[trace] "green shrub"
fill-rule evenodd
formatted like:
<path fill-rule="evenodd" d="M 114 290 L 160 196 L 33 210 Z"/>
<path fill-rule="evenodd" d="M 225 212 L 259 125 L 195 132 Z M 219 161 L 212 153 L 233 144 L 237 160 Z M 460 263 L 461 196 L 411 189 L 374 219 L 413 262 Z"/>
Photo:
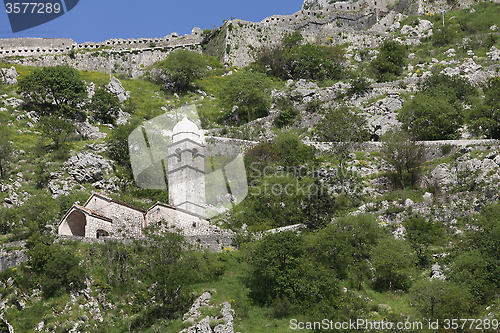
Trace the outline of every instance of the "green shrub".
<path fill-rule="evenodd" d="M 54 142 L 56 150 L 57 150 L 63 146 L 67 139 L 69 134 L 75 130 L 75 125 L 69 120 L 60 117 L 54 116 L 47 116 L 41 118 L 37 125 L 40 131 L 44 137 L 50 139 Z"/>
<path fill-rule="evenodd" d="M 404 189 L 407 185 L 414 186 L 421 171 L 421 168 L 424 162 L 424 154 L 425 150 L 424 146 L 418 144 L 405 132 L 400 130 L 398 131 L 393 130 L 388 132 L 382 137 L 383 145 L 381 151 L 385 161 L 395 169 L 397 178 L 393 185 Z M 409 185 L 405 180 L 406 174 L 410 176 Z"/>
<path fill-rule="evenodd" d="M 322 46 L 307 44 L 301 45 L 303 39 L 301 33 L 297 31 L 292 34 L 286 34 L 280 43 L 271 47 L 263 47 L 257 54 L 254 66 L 261 72 L 277 77 L 283 80 L 292 79 L 297 80 L 301 79 L 321 81 L 328 80 L 340 80 L 345 74 L 342 64 L 345 60 L 345 53 L 343 48 L 338 46 Z"/>
<path fill-rule="evenodd" d="M 341 315 L 339 309 L 344 300 L 340 293 L 339 281 L 332 269 L 326 267 L 306 256 L 307 249 L 301 236 L 289 231 L 268 235 L 257 243 L 249 257 L 250 271 L 248 275 L 247 284 L 250 289 L 250 297 L 258 303 L 271 306 L 276 317 L 281 317 L 297 313 L 313 315 L 324 315 L 324 311 L 328 309 L 327 313 Z"/>
<path fill-rule="evenodd" d="M 6 174 L 7 168 L 7 164 L 11 161 L 13 157 L 12 152 L 13 154 L 13 145 L 11 139 L 11 132 L 8 126 L 1 126 L 0 129 L 0 179 L 3 179 Z"/>
<path fill-rule="evenodd" d="M 339 167 L 343 170 L 348 160 L 350 152 L 351 152 L 354 146 L 369 139 L 369 133 L 366 127 L 366 120 L 352 109 L 346 106 L 341 106 L 337 108 L 332 108 L 327 111 L 324 117 L 316 126 L 316 131 L 320 141 L 329 142 L 334 142 L 335 144 L 332 148 L 333 153 L 339 162 Z"/>
<path fill-rule="evenodd" d="M 285 70 L 295 80 L 301 79 L 321 81 L 328 79 L 331 80 L 338 80 L 342 78 L 344 73 L 342 63 L 345 60 L 344 55 L 344 50 L 338 46 L 320 46 L 307 44 L 296 47 L 291 50 L 290 54 L 287 58 L 285 66 Z"/>
<path fill-rule="evenodd" d="M 413 285 L 409 292 L 412 304 L 420 310 L 423 315 L 435 319 L 458 318 L 466 318 L 474 313 L 474 308 L 473 299 L 470 293 L 461 286 L 446 280 L 435 279 L 431 280 L 423 280 Z"/>
<path fill-rule="evenodd" d="M 396 239 L 390 235 L 378 243 L 373 249 L 371 255 L 373 262 L 373 266 L 375 270 L 375 287 L 378 289 L 398 289 L 407 290 L 410 288 L 415 272 L 414 270 L 417 260 L 411 248 L 405 241 Z"/>
<path fill-rule="evenodd" d="M 314 148 L 307 145 L 302 142 L 298 136 L 290 132 L 281 132 L 272 140 L 277 149 L 279 153 L 280 157 L 280 164 L 284 166 L 293 166 L 297 167 L 304 164 L 308 163 L 314 166 L 315 162 L 314 153 Z"/>
<path fill-rule="evenodd" d="M 488 82 L 483 86 L 483 90 L 485 97 L 481 102 L 474 105 L 469 113 L 468 118 L 470 122 L 472 131 L 477 135 L 483 135 L 487 138 L 496 139 L 500 139 L 500 101 L 498 97 L 500 94 L 500 77 L 498 76 L 488 80 Z"/>
<path fill-rule="evenodd" d="M 91 103 L 88 104 L 88 108 L 93 112 L 93 116 L 94 120 L 102 122 L 102 123 L 115 124 L 116 118 L 120 109 L 120 104 L 118 98 L 114 95 L 106 90 L 106 88 L 101 86 L 96 89 L 93 97 Z"/>
<path fill-rule="evenodd" d="M 405 59 L 407 54 L 407 50 L 406 46 L 402 45 L 395 41 L 387 41 L 380 47 L 380 51 L 376 59 L 373 60 L 371 64 L 376 74 L 378 82 L 384 82 L 393 80 L 402 73 L 405 62 Z"/>
<path fill-rule="evenodd" d="M 441 152 L 443 156 L 447 155 L 448 154 L 452 151 L 453 146 L 451 145 L 444 145 L 442 146 L 441 147 Z"/>
<path fill-rule="evenodd" d="M 216 93 L 220 105 L 226 111 L 225 116 L 222 121 L 235 124 L 242 124 L 256 119 L 268 115 L 268 109 L 271 105 L 270 89 L 272 85 L 272 81 L 264 75 L 243 70 L 229 76 L 222 81 Z M 233 111 L 233 107 L 237 108 Z"/>
<path fill-rule="evenodd" d="M 415 251 L 422 267 L 427 264 L 430 257 L 430 254 L 426 251 L 430 246 L 435 244 L 443 238 L 444 234 L 444 229 L 440 223 L 423 217 L 413 216 L 404 221 L 404 226 L 406 230 L 406 239 Z"/>
<path fill-rule="evenodd" d="M 163 81 L 163 88 L 170 93 L 187 91 L 190 83 L 197 79 L 204 77 L 207 73 L 207 68 L 209 61 L 209 57 L 187 50 L 179 49 L 170 53 L 165 60 L 159 62 L 154 66 L 162 70 L 162 74 L 161 79 L 157 78 L 154 80 L 159 81 Z"/>
<path fill-rule="evenodd" d="M 452 140 L 458 137 L 458 130 L 462 123 L 462 113 L 444 99 L 431 98 L 427 95 L 422 93 L 417 93 L 413 99 L 406 103 L 400 111 L 397 119 L 403 123 L 404 128 L 408 128 L 419 140 Z"/>
<path fill-rule="evenodd" d="M 470 103 L 477 94 L 473 87 L 466 80 L 459 77 L 450 77 L 446 75 L 436 75 L 419 84 L 420 92 L 417 93 L 414 98 L 407 102 L 400 111 L 398 118 L 403 124 L 404 128 L 408 128 L 415 137 L 420 140 L 443 140 L 456 139 L 459 135 L 458 130 L 462 124 L 464 119 L 464 113 L 462 103 Z"/>
<path fill-rule="evenodd" d="M 79 265 L 79 258 L 71 250 L 63 249 L 56 245 L 52 245 L 51 257 L 43 267 L 44 277 L 41 283 L 43 292 L 46 298 L 62 294 L 71 290 L 79 290 L 83 288 L 86 274 L 84 268 Z"/>
<path fill-rule="evenodd" d="M 348 89 L 347 94 L 349 96 L 357 96 L 361 97 L 365 95 L 371 91 L 372 90 L 371 85 L 365 78 L 361 76 L 358 76 L 350 80 L 351 87 Z"/>
<path fill-rule="evenodd" d="M 274 123 L 276 127 L 281 128 L 291 124 L 299 113 L 295 107 L 293 101 L 287 97 L 283 97 L 278 100 L 275 104 L 280 111 L 279 115 L 275 118 Z"/>

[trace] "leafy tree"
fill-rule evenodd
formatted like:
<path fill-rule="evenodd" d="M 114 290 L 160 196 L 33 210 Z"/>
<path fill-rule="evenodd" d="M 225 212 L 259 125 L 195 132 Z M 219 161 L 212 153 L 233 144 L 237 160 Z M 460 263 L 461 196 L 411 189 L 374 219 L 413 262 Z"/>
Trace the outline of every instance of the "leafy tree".
<path fill-rule="evenodd" d="M 433 75 L 429 77 L 424 81 L 419 84 L 419 90 L 423 93 L 433 98 L 439 98 L 444 99 L 449 103 L 453 105 L 458 109 L 460 107 L 456 104 L 463 102 L 471 102 L 472 98 L 478 94 L 470 83 L 465 79 L 459 76 L 451 76 L 443 74 L 438 75 Z"/>
<path fill-rule="evenodd" d="M 161 69 L 164 76 L 164 82 L 163 86 L 166 91 L 172 92 L 182 92 L 188 90 L 190 83 L 197 79 L 201 78 L 207 74 L 207 67 L 209 63 L 209 59 L 205 56 L 188 50 L 179 49 L 170 53 L 165 60 L 159 62 L 156 66 Z"/>
<path fill-rule="evenodd" d="M 250 296 L 261 304 L 276 305 L 284 302 L 291 303 L 291 308 L 288 312 L 305 312 L 310 313 L 319 308 L 322 309 L 327 308 L 335 314 L 341 306 L 342 298 L 339 291 L 339 282 L 332 271 L 319 265 L 313 260 L 308 259 L 305 254 L 306 249 L 302 237 L 297 235 L 293 232 L 288 231 L 265 236 L 262 240 L 258 242 L 252 252 L 249 261 L 251 267 L 247 284 L 251 291 Z"/>
<path fill-rule="evenodd" d="M 404 131 L 398 130 L 391 130 L 382 137 L 383 146 L 381 151 L 385 161 L 395 169 L 400 186 L 404 189 L 405 188 L 404 173 L 408 174 L 410 177 L 410 185 L 414 187 L 424 161 L 424 146 L 417 143 Z"/>
<path fill-rule="evenodd" d="M 419 85 L 420 92 L 416 94 L 414 98 L 405 103 L 397 118 L 403 123 L 405 129 L 407 128 L 420 140 L 436 140 L 453 139 L 457 138 L 459 127 L 463 124 L 464 116 L 463 103 L 473 103 L 475 97 L 477 93 L 470 83 L 464 79 L 459 77 L 451 77 L 447 75 L 442 74 L 431 76 Z"/>
<path fill-rule="evenodd" d="M 282 45 L 285 50 L 290 50 L 302 44 L 304 39 L 301 32 L 298 30 L 296 30 L 292 33 L 286 32 L 283 37 L 281 41 Z"/>
<path fill-rule="evenodd" d="M 428 247 L 441 239 L 444 234 L 444 229 L 438 222 L 418 216 L 412 216 L 404 221 L 404 226 L 406 230 L 406 238 L 411 246 L 416 252 L 422 266 L 427 264 L 429 254 L 427 252 Z"/>
<path fill-rule="evenodd" d="M 118 166 L 122 168 L 123 174 L 127 177 L 131 179 L 132 175 L 132 169 L 130 160 L 130 156 L 128 142 L 128 138 L 130 134 L 139 124 L 141 122 L 138 120 L 133 120 L 126 125 L 118 126 L 107 136 L 106 141 L 108 145 L 109 149 L 107 153 L 111 159 L 115 161 Z"/>
<path fill-rule="evenodd" d="M 42 117 L 38 124 L 39 129 L 46 138 L 52 139 L 55 145 L 56 149 L 60 148 L 65 142 L 68 135 L 75 130 L 74 124 L 70 121 L 66 119 L 56 116 L 45 116 L 47 117 Z"/>
<path fill-rule="evenodd" d="M 358 76 L 350 80 L 351 87 L 347 90 L 347 95 L 350 96 L 357 96 L 361 97 L 365 95 L 371 91 L 372 90 L 371 85 L 365 78 L 361 76 Z"/>
<path fill-rule="evenodd" d="M 279 115 L 275 118 L 274 123 L 278 128 L 282 128 L 291 124 L 299 113 L 299 112 L 294 106 L 294 102 L 288 97 L 283 97 L 279 99 L 275 102 L 275 107 L 281 110 L 280 111 Z"/>
<path fill-rule="evenodd" d="M 498 75 L 497 77 L 489 79 L 487 83 L 483 86 L 483 90 L 485 97 L 482 103 L 478 103 L 473 106 L 468 117 L 470 121 L 472 131 L 479 135 L 483 135 L 487 138 L 494 139 L 500 139 L 500 133 L 500 78 Z"/>
<path fill-rule="evenodd" d="M 450 281 L 457 283 L 467 289 L 474 297 L 477 301 L 484 301 L 490 298 L 494 294 L 494 290 L 491 281 L 488 280 L 488 263 L 485 257 L 478 251 L 473 249 L 473 250 L 464 252 L 458 255 L 451 264 L 451 268 Z"/>
<path fill-rule="evenodd" d="M 304 212 L 301 205 L 307 200 L 310 191 L 311 195 L 316 193 L 316 189 L 310 179 L 293 177 L 285 171 L 273 173 L 271 170 L 266 170 L 266 175 L 261 175 L 250 181 L 249 194 L 245 200 L 237 206 L 231 220 L 232 225 L 239 228 L 246 223 L 250 231 L 259 231 L 268 229 L 274 227 L 281 227 L 305 222 L 304 221 Z"/>
<path fill-rule="evenodd" d="M 393 80 L 397 76 L 401 75 L 403 68 L 407 52 L 406 46 L 402 45 L 395 41 L 387 41 L 380 47 L 380 51 L 376 59 L 372 60 L 372 66 L 376 73 L 378 83 L 379 82 L 384 82 Z"/>
<path fill-rule="evenodd" d="M 372 250 L 371 256 L 375 270 L 375 287 L 382 289 L 398 289 L 407 290 L 411 285 L 415 272 L 414 268 L 418 259 L 413 255 L 411 247 L 405 241 L 396 239 L 390 235 L 378 243 Z"/>
<path fill-rule="evenodd" d="M 35 108 L 44 115 L 60 116 L 73 119 L 77 117 L 79 108 L 78 104 L 82 102 L 86 95 L 85 85 L 79 75 L 78 71 L 68 66 L 56 66 L 54 67 L 48 67 L 36 68 L 31 74 L 21 77 L 18 82 L 18 92 L 26 98 L 30 102 L 34 104 Z"/>
<path fill-rule="evenodd" d="M 335 198 L 329 193 L 328 189 L 329 188 L 317 179 L 313 183 L 315 191 L 311 191 L 312 193 L 308 198 L 303 209 L 305 218 L 305 222 L 310 229 L 322 228 L 329 224 L 335 213 Z"/>
<path fill-rule="evenodd" d="M 470 240 L 470 244 L 480 252 L 484 258 L 487 264 L 488 278 L 497 288 L 500 288 L 500 208 L 500 204 L 494 204 L 483 208 L 482 212 L 476 223 L 480 230 L 470 231 L 468 233 L 468 239 Z"/>
<path fill-rule="evenodd" d="M 120 109 L 120 104 L 118 98 L 114 95 L 106 90 L 106 88 L 101 86 L 96 89 L 93 97 L 91 103 L 88 104 L 88 108 L 93 111 L 95 119 L 103 123 L 115 124 L 116 118 Z"/>
<path fill-rule="evenodd" d="M 285 49 L 285 47 L 281 44 L 277 44 L 270 46 L 266 46 L 259 50 L 255 58 L 257 59 L 253 65 L 257 70 L 270 76 L 273 76 L 279 78 L 290 78 L 291 76 L 286 69 L 287 58 L 289 50 Z"/>
<path fill-rule="evenodd" d="M 220 105 L 224 108 L 227 114 L 224 119 L 230 123 L 241 124 L 268 115 L 268 109 L 271 105 L 270 89 L 272 84 L 271 80 L 262 74 L 242 70 L 229 76 L 222 81 L 217 93 Z M 233 107 L 236 107 L 234 111 Z"/>
<path fill-rule="evenodd" d="M 261 176 L 266 168 L 266 167 L 270 167 L 278 162 L 281 154 L 276 145 L 270 142 L 262 142 L 247 151 L 244 157 L 245 165 L 247 173 L 247 176 L 253 178 Z"/>
<path fill-rule="evenodd" d="M 333 223 L 327 225 L 318 236 L 315 242 L 320 250 L 316 255 L 317 260 L 333 270 L 338 277 L 349 282 L 353 288 L 361 289 L 363 281 L 372 277 L 371 271 L 367 261 L 370 257 L 373 247 L 377 244 L 383 235 L 383 231 L 380 229 L 374 216 L 370 214 L 361 214 L 356 216 L 348 216 L 336 219 Z"/>
<path fill-rule="evenodd" d="M 320 141 L 335 143 L 333 144 L 332 151 L 338 161 L 340 170 L 344 170 L 349 159 L 349 155 L 354 147 L 360 143 L 367 141 L 369 137 L 369 133 L 366 127 L 366 121 L 363 117 L 347 106 L 342 106 L 338 108 L 332 108 L 327 111 L 324 117 L 316 126 L 316 131 Z"/>
<path fill-rule="evenodd" d="M 412 302 L 425 316 L 428 316 L 432 319 L 461 318 L 465 318 L 474 312 L 474 306 L 471 294 L 461 286 L 446 280 L 434 279 L 432 280 L 423 280 L 415 283 L 409 291 Z"/>
<path fill-rule="evenodd" d="M 345 60 L 345 53 L 343 48 L 339 46 L 323 46 L 308 44 L 302 45 L 303 39 L 302 35 L 298 30 L 293 33 L 286 33 L 281 42 L 269 47 L 264 47 L 257 53 L 255 67 L 262 72 L 279 78 L 284 80 L 291 79 L 298 80 L 300 79 L 321 81 L 326 80 L 337 80 L 343 77 L 345 72 L 342 65 Z"/>
<path fill-rule="evenodd" d="M 146 242 L 156 250 L 148 257 L 149 275 L 150 282 L 157 285 L 151 288 L 150 292 L 159 305 L 157 309 L 158 314 L 171 319 L 180 310 L 184 308 L 188 298 L 188 295 L 185 286 L 194 280 L 193 271 L 189 268 L 183 248 L 186 244 L 183 236 L 175 232 L 170 232 L 167 228 L 166 223 L 163 222 L 156 225 L 150 226 L 147 231 L 148 240 Z"/>
<path fill-rule="evenodd" d="M 398 120 L 402 122 L 404 129 L 409 129 L 412 134 L 419 140 L 445 140 L 456 139 L 458 136 L 458 130 L 462 123 L 462 112 L 444 99 L 440 98 L 432 97 L 427 94 L 421 93 L 417 93 L 414 98 L 404 104 L 398 116 Z"/>
<path fill-rule="evenodd" d="M 0 179 L 3 179 L 5 175 L 7 163 L 12 160 L 13 145 L 12 145 L 10 129 L 6 126 L 1 126 L 0 129 Z"/>

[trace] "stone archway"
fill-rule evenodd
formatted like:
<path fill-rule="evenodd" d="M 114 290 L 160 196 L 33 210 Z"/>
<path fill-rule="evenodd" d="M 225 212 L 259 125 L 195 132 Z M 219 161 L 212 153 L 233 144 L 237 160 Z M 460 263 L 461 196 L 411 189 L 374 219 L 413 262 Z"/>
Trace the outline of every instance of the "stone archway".
<path fill-rule="evenodd" d="M 101 229 L 98 229 L 96 232 L 96 238 L 108 237 L 109 235 L 110 234 L 106 231 Z"/>
<path fill-rule="evenodd" d="M 85 237 L 86 217 L 84 213 L 79 210 L 75 209 L 70 213 L 66 219 L 66 222 L 69 228 L 69 235 L 80 236 Z"/>

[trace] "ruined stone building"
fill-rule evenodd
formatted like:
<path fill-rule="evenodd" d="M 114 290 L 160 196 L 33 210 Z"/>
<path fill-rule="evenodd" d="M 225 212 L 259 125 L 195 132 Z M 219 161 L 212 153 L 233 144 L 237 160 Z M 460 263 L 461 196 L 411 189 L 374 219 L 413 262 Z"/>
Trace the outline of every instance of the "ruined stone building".
<path fill-rule="evenodd" d="M 58 234 L 93 238 L 98 238 L 110 236 L 119 238 L 128 237 L 138 238 L 143 237 L 145 228 L 154 223 L 164 220 L 169 225 L 182 230 L 186 236 L 205 235 L 209 233 L 209 224 L 205 216 L 205 183 L 203 134 L 194 123 L 185 118 L 173 128 L 172 144 L 165 148 L 168 152 L 168 180 L 169 198 L 171 205 L 160 202 L 156 203 L 146 211 L 142 209 L 112 198 L 102 193 L 93 193 L 83 206 L 75 204 L 71 207 L 60 222 L 58 230 Z"/>

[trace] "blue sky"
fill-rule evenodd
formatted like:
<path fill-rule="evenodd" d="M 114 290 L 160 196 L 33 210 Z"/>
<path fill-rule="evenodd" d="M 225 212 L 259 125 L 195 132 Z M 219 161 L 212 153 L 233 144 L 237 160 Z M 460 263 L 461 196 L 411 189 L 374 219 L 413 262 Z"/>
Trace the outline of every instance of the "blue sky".
<path fill-rule="evenodd" d="M 79 43 L 90 41 L 99 42 L 113 38 L 148 38 L 163 37 L 173 32 L 183 35 L 191 32 L 192 28 L 196 26 L 202 29 L 217 27 L 223 24 L 224 19 L 234 18 L 256 22 L 272 15 L 292 14 L 301 9 L 303 0 L 253 0 L 241 1 L 219 0 L 206 1 L 196 0 L 165 1 L 155 0 L 151 1 L 109 0 L 80 0 L 76 7 L 62 16 L 39 26 L 13 34 L 4 6 L 0 4 L 0 39 L 9 38 L 31 37 L 44 38 L 70 38 Z M 12 2 L 24 2 L 20 0 L 11 0 Z"/>

